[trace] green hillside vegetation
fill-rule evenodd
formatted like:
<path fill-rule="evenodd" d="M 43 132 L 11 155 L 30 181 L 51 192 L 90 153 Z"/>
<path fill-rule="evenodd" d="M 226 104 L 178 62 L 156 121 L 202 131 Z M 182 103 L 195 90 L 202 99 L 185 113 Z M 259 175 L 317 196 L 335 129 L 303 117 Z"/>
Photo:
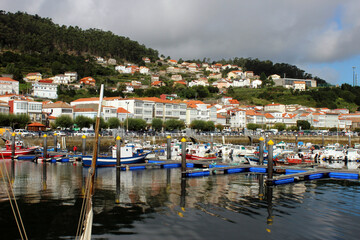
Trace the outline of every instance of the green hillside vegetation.
<path fill-rule="evenodd" d="M 114 58 L 118 60 L 122 59 L 136 63 L 142 62 L 142 57 L 146 56 L 153 60 L 158 59 L 158 53 L 157 51 L 140 44 L 125 37 L 118 36 L 109 31 L 106 32 L 98 29 L 91 29 L 83 30 L 78 27 L 59 25 L 53 23 L 51 19 L 47 18 L 42 18 L 37 15 L 30 15 L 22 12 L 12 13 L 0 11 L 0 47 L 4 49 L 18 50 L 23 53 L 27 53 L 52 54 L 56 53 L 83 56 L 87 54 Z"/>

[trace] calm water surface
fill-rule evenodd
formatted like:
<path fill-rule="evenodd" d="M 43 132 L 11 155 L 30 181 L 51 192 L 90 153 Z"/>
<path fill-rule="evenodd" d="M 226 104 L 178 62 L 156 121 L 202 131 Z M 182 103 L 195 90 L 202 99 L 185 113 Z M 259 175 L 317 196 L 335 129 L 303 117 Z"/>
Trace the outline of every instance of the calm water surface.
<path fill-rule="evenodd" d="M 359 239 L 360 213 L 360 181 L 322 180 L 310 181 L 267 188 L 262 185 L 263 176 L 243 174 L 223 175 L 189 179 L 181 181 L 179 169 L 159 169 L 140 171 L 121 172 L 120 184 L 116 184 L 116 168 L 103 168 L 97 170 L 94 203 L 93 239 Z M 52 164 L 45 165 L 28 162 L 17 162 L 11 167 L 11 161 L 6 161 L 7 170 L 14 180 L 13 186 L 27 233 L 29 239 L 74 239 L 81 207 L 85 181 L 88 169 L 70 164 Z M 0 239 L 20 239 L 5 190 L 5 186 L 2 181 L 0 191 Z"/>

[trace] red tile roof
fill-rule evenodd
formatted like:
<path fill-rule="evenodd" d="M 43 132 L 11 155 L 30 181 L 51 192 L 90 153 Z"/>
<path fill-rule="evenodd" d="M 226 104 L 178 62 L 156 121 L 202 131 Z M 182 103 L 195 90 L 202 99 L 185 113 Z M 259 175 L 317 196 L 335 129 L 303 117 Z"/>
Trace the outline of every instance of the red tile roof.
<path fill-rule="evenodd" d="M 6 81 L 17 82 L 19 82 L 15 80 L 8 77 L 0 77 L 0 81 Z"/>
<path fill-rule="evenodd" d="M 131 113 L 125 109 L 121 107 L 120 107 L 117 109 L 117 113 Z"/>

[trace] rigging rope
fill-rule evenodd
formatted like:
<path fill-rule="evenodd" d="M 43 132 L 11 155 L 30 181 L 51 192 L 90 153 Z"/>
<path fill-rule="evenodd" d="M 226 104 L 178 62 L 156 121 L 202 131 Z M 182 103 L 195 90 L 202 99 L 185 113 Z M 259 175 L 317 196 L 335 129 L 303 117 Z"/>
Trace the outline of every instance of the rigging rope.
<path fill-rule="evenodd" d="M 27 236 L 26 232 L 18 206 L 15 196 L 12 186 L 10 178 L 5 164 L 5 160 L 2 152 L 1 152 L 3 167 L 4 170 L 6 174 L 6 176 L 5 177 L 1 165 L 0 168 L 0 173 L 2 176 L 7 195 L 8 195 L 10 205 L 13 212 L 14 216 L 20 235 L 21 239 L 28 239 Z M 6 186 L 8 182 L 10 190 L 11 191 L 9 191 Z M 16 209 L 14 209 L 14 204 L 15 206 Z"/>

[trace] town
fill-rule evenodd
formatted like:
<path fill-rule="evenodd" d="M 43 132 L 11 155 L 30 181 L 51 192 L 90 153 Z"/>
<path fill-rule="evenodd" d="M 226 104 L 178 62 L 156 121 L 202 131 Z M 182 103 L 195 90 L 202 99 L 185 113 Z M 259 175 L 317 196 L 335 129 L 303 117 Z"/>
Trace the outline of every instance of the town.
<path fill-rule="evenodd" d="M 115 59 L 105 59 L 101 57 L 95 57 L 97 64 L 116 70 L 119 74 L 138 75 L 137 80 L 129 80 L 107 88 L 111 91 L 115 91 L 123 84 L 122 91 L 125 97 L 104 97 L 101 116 L 106 122 L 113 117 L 124 123 L 126 119 L 144 119 L 148 125 L 152 123 L 153 119 L 160 119 L 164 123 L 169 120 L 180 120 L 184 122 L 183 127 L 190 127 L 193 120 L 209 121 L 220 130 L 235 131 L 260 128 L 267 129 L 275 128 L 281 130 L 299 130 L 299 121 L 308 122 L 312 129 L 354 130 L 359 128 L 360 118 L 360 112 L 350 113 L 349 109 L 344 108 L 340 109 L 318 108 L 303 106 L 296 104 L 286 105 L 274 102 L 266 105 L 245 105 L 226 95 L 229 88 L 259 88 L 269 86 L 279 86 L 299 92 L 318 87 L 315 79 L 301 79 L 283 78 L 277 74 L 266 77 L 257 76 L 251 71 L 243 71 L 241 67 L 234 65 L 211 64 L 205 63 L 200 64 L 170 59 L 166 59 L 162 57 L 153 64 L 147 56 L 143 58 L 144 67 L 129 63 L 122 65 L 118 65 Z M 44 130 L 52 128 L 63 127 L 55 124 L 56 119 L 63 116 L 68 116 L 74 120 L 80 116 L 95 119 L 99 99 L 95 97 L 85 98 L 80 98 L 70 102 L 57 101 L 59 88 L 63 86 L 76 90 L 91 88 L 96 88 L 96 79 L 90 76 L 79 79 L 77 72 L 67 72 L 50 77 L 44 78 L 40 72 L 26 74 L 23 80 L 28 84 L 31 84 L 31 90 L 19 95 L 19 82 L 12 79 L 12 75 L 3 74 L 1 78 L 0 93 L 0 113 L 5 114 L 27 114 L 30 118 L 29 126 L 37 126 L 37 130 Z M 181 99 L 177 93 L 169 94 L 162 94 L 158 97 L 126 97 L 137 89 L 158 88 L 165 85 L 166 81 L 181 89 L 196 86 L 206 87 L 211 86 L 217 90 L 220 97 L 205 101 L 195 99 Z M 145 84 L 139 79 L 150 79 L 149 83 Z"/>

